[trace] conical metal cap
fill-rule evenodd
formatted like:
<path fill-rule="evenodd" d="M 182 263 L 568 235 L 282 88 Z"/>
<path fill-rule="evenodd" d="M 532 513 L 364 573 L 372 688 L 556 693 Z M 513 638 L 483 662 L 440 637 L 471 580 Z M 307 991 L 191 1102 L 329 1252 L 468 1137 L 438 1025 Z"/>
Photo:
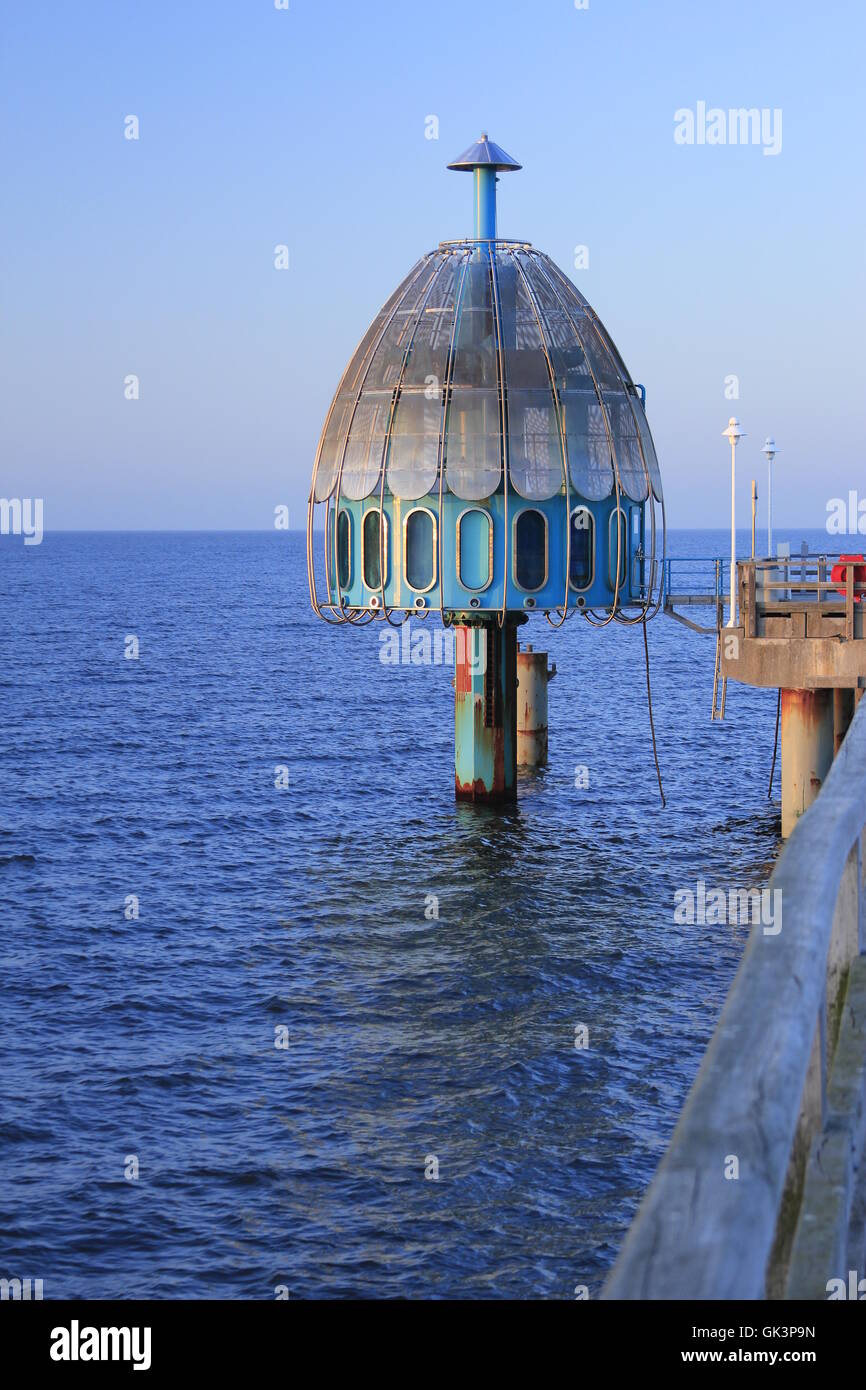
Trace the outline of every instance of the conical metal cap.
<path fill-rule="evenodd" d="M 490 140 L 484 131 L 478 140 L 454 161 L 448 164 L 447 169 L 459 171 L 471 171 L 477 168 L 488 168 L 503 172 L 519 170 L 523 167 L 499 146 Z"/>

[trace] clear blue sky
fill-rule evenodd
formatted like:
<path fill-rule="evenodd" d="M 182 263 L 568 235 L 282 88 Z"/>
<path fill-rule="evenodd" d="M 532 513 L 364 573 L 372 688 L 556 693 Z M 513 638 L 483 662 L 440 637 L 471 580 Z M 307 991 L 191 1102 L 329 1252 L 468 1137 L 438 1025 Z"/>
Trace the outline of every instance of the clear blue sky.
<path fill-rule="evenodd" d="M 287 502 L 300 526 L 321 422 L 347 357 L 383 300 L 423 250 L 471 231 L 471 181 L 443 167 L 485 129 L 525 166 L 500 182 L 500 234 L 526 237 L 571 273 L 613 334 L 634 377 L 644 382 L 673 525 L 725 525 L 729 502 L 725 423 L 736 412 L 748 434 L 738 452 L 740 520 L 746 523 L 750 477 L 765 478 L 760 446 L 769 431 L 778 439 L 775 512 L 779 524 L 823 526 L 828 498 L 866 487 L 864 460 L 864 5 L 854 0 L 592 0 L 583 12 L 570 0 L 438 0 L 437 5 L 291 0 L 288 13 L 266 0 L 91 0 L 77 5 L 11 0 L 4 6 L 2 73 L 3 282 L 2 496 L 43 496 L 46 528 L 270 527 L 275 505 Z M 706 106 L 782 108 L 782 152 L 773 158 L 754 146 L 676 145 L 674 111 Z M 290 270 L 273 269 L 275 244 L 290 246 Z M 574 245 L 589 246 L 589 270 L 573 269 Z M 124 400 L 124 377 L 140 377 L 140 400 Z M 124 117 L 139 117 L 140 140 L 124 139 Z M 727 375 L 739 376 L 740 400 L 725 399 Z M 439 117 L 439 140 L 425 139 L 426 116 Z"/>

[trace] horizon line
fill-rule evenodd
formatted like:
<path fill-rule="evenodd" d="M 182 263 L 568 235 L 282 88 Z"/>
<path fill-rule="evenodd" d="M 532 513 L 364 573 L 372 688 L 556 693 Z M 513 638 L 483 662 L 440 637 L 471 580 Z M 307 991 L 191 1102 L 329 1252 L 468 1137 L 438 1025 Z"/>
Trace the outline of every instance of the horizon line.
<path fill-rule="evenodd" d="M 61 527 L 43 528 L 42 536 L 62 534 L 241 534 L 289 534 L 306 535 L 306 527 L 277 528 L 273 527 L 115 527 Z M 730 526 L 684 525 L 666 527 L 668 534 L 677 531 L 719 531 L 729 534 Z M 825 527 L 796 523 L 791 524 L 774 522 L 774 530 L 807 530 L 814 531 L 825 530 Z M 833 534 L 843 536 L 858 537 L 864 533 L 847 531 Z M 752 527 L 747 523 L 735 529 L 749 531 Z M 316 532 L 324 531 L 324 527 L 315 527 Z M 757 528 L 766 532 L 766 525 Z"/>

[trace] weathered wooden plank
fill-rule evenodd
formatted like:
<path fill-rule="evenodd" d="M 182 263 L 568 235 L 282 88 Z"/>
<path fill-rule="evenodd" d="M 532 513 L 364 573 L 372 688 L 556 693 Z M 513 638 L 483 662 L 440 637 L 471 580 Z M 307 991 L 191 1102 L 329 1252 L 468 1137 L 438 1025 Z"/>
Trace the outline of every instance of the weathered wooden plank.
<path fill-rule="evenodd" d="M 849 967 L 859 952 L 860 842 L 858 836 L 848 855 L 842 874 L 834 908 L 832 929 L 827 959 L 827 1016 L 831 1054 L 835 1047 L 842 1010 L 843 992 L 847 982 Z"/>
<path fill-rule="evenodd" d="M 829 1280 L 846 1276 L 845 1262 L 848 1236 L 848 1214 L 850 1209 L 854 1172 L 849 1134 L 843 1130 L 820 1134 L 814 1141 L 810 1157 L 795 1245 L 792 1256 L 786 1296 L 790 1299 L 826 1300 Z"/>
<path fill-rule="evenodd" d="M 813 1143 L 790 1267 L 787 1298 L 826 1299 L 830 1279 L 847 1281 L 851 1210 L 858 1165 L 861 1160 L 866 1132 L 866 957 L 860 956 L 850 964 L 840 1034 L 828 1087 L 826 1128 Z"/>

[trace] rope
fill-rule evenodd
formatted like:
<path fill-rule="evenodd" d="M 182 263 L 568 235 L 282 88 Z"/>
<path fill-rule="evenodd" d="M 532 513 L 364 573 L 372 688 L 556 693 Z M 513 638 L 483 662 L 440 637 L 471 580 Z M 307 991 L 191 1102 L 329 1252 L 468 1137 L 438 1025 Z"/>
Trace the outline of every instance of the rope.
<path fill-rule="evenodd" d="M 773 782 L 777 756 L 780 720 L 781 698 L 781 687 L 778 694 L 776 721 L 773 755 L 767 797 L 772 800 Z"/>
<path fill-rule="evenodd" d="M 646 618 L 645 613 L 642 622 L 644 645 L 648 709 L 654 759 L 657 776 L 662 808 L 666 807 L 666 801 L 663 789 L 657 749 L 652 705 L 650 669 Z"/>

